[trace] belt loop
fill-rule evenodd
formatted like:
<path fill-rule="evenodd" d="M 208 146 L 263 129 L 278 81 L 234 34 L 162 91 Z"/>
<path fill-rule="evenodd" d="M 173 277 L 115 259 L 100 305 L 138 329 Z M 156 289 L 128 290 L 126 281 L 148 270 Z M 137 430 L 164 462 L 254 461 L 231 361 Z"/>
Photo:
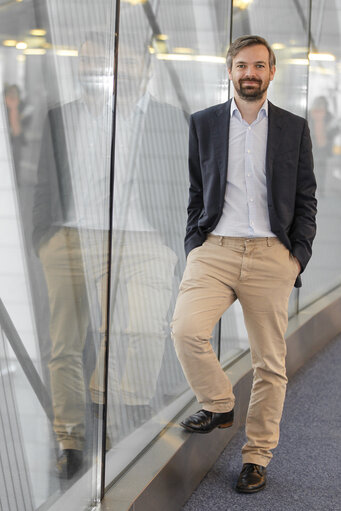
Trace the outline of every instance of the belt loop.
<path fill-rule="evenodd" d="M 222 246 L 223 246 L 223 238 L 225 237 L 221 236 L 219 238 L 219 245 Z"/>
<path fill-rule="evenodd" d="M 267 237 L 267 246 L 270 247 L 272 246 L 272 242 L 270 241 L 272 241 L 270 237 Z"/>

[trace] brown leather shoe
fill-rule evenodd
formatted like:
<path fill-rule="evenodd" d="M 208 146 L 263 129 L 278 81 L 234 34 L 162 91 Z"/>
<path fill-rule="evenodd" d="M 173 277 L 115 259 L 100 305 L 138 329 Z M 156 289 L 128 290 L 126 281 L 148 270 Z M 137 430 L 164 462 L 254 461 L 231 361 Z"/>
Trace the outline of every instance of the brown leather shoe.
<path fill-rule="evenodd" d="M 238 492 L 245 493 L 254 493 L 259 491 L 265 488 L 266 482 L 266 468 L 262 466 L 256 464 L 248 463 L 244 463 L 240 475 L 237 482 L 236 489 Z"/>
<path fill-rule="evenodd" d="M 232 426 L 233 422 L 234 414 L 234 410 L 224 413 L 217 413 L 204 410 L 200 410 L 184 420 L 180 424 L 183 428 L 190 432 L 203 433 L 208 433 L 217 427 L 220 428 L 227 428 Z"/>

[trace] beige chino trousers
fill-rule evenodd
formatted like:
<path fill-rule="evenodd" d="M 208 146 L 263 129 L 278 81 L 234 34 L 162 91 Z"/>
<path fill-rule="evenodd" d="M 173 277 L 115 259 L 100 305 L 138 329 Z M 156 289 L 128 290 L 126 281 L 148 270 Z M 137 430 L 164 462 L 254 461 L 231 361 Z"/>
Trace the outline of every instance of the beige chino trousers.
<path fill-rule="evenodd" d="M 194 249 L 189 253 L 172 322 L 172 334 L 177 354 L 185 375 L 203 409 L 214 412 L 227 412 L 233 408 L 235 399 L 230 381 L 222 369 L 210 343 L 213 328 L 224 312 L 236 299 L 240 301 L 249 338 L 253 370 L 253 384 L 246 422 L 247 441 L 242 450 L 243 463 L 255 463 L 266 467 L 272 456 L 271 450 L 277 446 L 279 438 L 279 425 L 281 418 L 287 382 L 285 363 L 286 347 L 284 336 L 287 326 L 289 297 L 299 270 L 295 259 L 285 246 L 276 238 L 238 238 L 209 235 L 203 245 Z"/>

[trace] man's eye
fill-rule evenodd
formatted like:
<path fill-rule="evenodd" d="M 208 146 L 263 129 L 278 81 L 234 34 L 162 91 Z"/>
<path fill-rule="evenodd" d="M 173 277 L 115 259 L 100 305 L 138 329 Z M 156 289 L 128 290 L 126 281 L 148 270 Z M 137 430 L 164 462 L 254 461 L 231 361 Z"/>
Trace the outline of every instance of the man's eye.
<path fill-rule="evenodd" d="M 259 68 L 264 68 L 264 65 L 260 64 L 256 66 Z"/>
<path fill-rule="evenodd" d="M 242 68 L 246 66 L 242 64 L 240 64 L 236 66 L 239 68 Z"/>

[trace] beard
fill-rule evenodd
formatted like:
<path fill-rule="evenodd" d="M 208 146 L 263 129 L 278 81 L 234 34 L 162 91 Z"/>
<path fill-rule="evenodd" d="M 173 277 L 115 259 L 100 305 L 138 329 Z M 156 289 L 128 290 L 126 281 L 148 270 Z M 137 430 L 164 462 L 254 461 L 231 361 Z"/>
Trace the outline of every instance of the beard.
<path fill-rule="evenodd" d="M 248 101 L 256 101 L 262 99 L 263 95 L 267 91 L 270 81 L 262 82 L 262 80 L 256 79 L 242 79 L 234 83 L 234 87 L 237 93 L 241 99 Z M 251 86 L 247 84 L 251 81 L 258 84 Z"/>

